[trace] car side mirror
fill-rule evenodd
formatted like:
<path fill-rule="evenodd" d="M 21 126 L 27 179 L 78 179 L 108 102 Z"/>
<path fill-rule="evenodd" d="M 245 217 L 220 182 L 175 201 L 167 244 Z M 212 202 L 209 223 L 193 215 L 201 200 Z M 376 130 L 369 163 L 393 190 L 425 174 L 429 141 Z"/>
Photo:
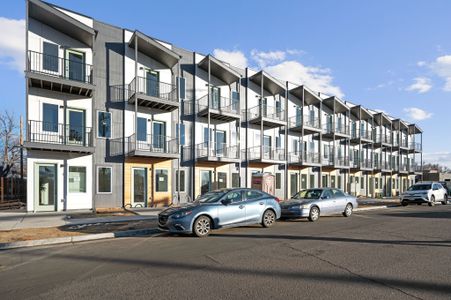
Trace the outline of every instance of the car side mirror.
<path fill-rule="evenodd" d="M 221 200 L 221 203 L 224 205 L 228 205 L 232 202 L 231 201 L 230 199 L 225 199 Z"/>

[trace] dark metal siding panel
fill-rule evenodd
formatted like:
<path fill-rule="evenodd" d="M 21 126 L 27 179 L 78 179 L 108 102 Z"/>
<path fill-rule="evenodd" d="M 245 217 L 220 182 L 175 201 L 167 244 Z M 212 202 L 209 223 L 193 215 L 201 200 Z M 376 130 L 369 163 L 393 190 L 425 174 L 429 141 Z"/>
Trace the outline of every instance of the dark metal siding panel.
<path fill-rule="evenodd" d="M 105 195 L 97 194 L 94 188 L 94 203 L 96 208 L 122 207 L 123 203 L 123 169 L 124 157 L 121 151 L 112 151 L 113 143 L 109 140 L 97 138 L 97 111 L 101 110 L 111 112 L 112 122 L 112 138 L 120 142 L 123 138 L 123 103 L 116 101 L 112 102 L 112 95 L 111 86 L 123 86 L 123 73 L 124 53 L 123 33 L 122 29 L 98 22 L 94 20 L 94 28 L 97 32 L 94 44 L 94 54 L 93 58 L 94 74 L 93 82 L 95 86 L 95 90 L 93 98 L 94 104 L 94 118 L 93 122 L 95 131 L 95 137 L 94 141 L 96 148 L 94 156 L 94 177 L 96 181 L 96 170 L 97 166 L 105 165 L 113 167 L 113 179 L 112 194 Z M 95 181 L 94 186 L 96 189 L 96 182 Z"/>

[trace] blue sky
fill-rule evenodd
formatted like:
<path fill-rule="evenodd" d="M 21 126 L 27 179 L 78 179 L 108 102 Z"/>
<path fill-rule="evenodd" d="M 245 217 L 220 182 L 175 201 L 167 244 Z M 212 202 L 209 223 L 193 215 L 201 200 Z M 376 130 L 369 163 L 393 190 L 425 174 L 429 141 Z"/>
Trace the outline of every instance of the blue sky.
<path fill-rule="evenodd" d="M 418 123 L 425 132 L 423 137 L 425 158 L 430 161 L 439 161 L 451 166 L 451 139 L 447 138 L 449 113 L 451 109 L 451 20 L 449 16 L 451 1 L 442 0 L 428 1 L 277 1 L 154 1 L 134 0 L 122 1 L 54 0 L 53 3 L 115 25 L 132 29 L 138 29 L 147 34 L 202 53 L 214 53 L 235 63 L 248 65 L 254 68 L 262 67 L 276 75 L 305 83 L 314 89 L 336 94 L 349 101 L 385 111 L 391 115 Z M 20 65 L 23 56 L 20 43 L 20 22 L 13 22 L 24 18 L 24 1 L 3 1 L 0 16 L 0 101 L 2 107 L 20 114 L 24 112 L 24 80 Z"/>

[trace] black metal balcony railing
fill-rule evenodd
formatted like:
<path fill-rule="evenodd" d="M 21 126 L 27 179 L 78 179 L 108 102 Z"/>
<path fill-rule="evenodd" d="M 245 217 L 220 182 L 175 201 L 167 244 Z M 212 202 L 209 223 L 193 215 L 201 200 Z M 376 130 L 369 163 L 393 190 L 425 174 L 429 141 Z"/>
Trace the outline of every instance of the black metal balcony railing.
<path fill-rule="evenodd" d="M 129 152 L 132 151 L 140 151 L 153 153 L 170 154 L 179 154 L 179 148 L 177 138 L 174 138 L 162 135 L 158 135 L 148 134 L 144 136 L 138 136 L 138 139 L 136 139 L 136 135 L 134 134 L 126 138 L 126 143 Z"/>
<path fill-rule="evenodd" d="M 137 77 L 137 89 L 139 94 L 141 94 L 173 102 L 178 102 L 177 96 L 177 92 L 176 85 L 171 84 L 162 82 L 154 79 L 153 78 Z M 131 92 L 132 95 L 135 90 L 135 82 L 136 78 L 134 78 L 127 87 Z"/>
<path fill-rule="evenodd" d="M 390 170 L 392 169 L 390 163 L 387 161 L 375 161 L 374 163 L 374 167 L 375 169 L 384 170 Z"/>
<path fill-rule="evenodd" d="M 261 108 L 260 105 L 255 106 L 255 107 L 248 109 L 248 116 L 249 120 L 250 120 L 262 117 L 275 120 L 278 121 L 285 121 L 285 113 L 283 109 L 266 105 L 263 105 Z"/>
<path fill-rule="evenodd" d="M 220 157 L 232 159 L 239 159 L 239 149 L 238 145 L 230 146 L 228 144 L 224 143 L 212 143 L 210 144 L 210 148 L 208 150 L 208 144 L 206 143 L 196 144 L 196 153 L 197 157 L 215 157 L 220 158 Z"/>
<path fill-rule="evenodd" d="M 78 126 L 74 126 L 70 124 L 63 124 L 48 122 L 28 120 L 27 141 L 35 143 L 40 143 L 64 145 L 91 147 L 93 143 L 92 131 L 91 127 Z"/>
<path fill-rule="evenodd" d="M 210 105 L 208 105 L 208 95 L 206 95 L 198 99 L 196 104 L 197 112 L 201 111 L 209 107 L 211 109 L 218 110 L 222 112 L 237 114 L 239 114 L 240 110 L 240 106 L 239 101 L 234 101 L 233 99 L 220 96 L 216 96 L 210 95 Z"/>
<path fill-rule="evenodd" d="M 409 169 L 407 164 L 401 163 L 399 166 L 399 171 L 404 172 L 408 172 Z"/>
<path fill-rule="evenodd" d="M 412 172 L 422 172 L 422 166 L 416 163 L 413 163 L 409 165 L 409 171 Z"/>
<path fill-rule="evenodd" d="M 268 146 L 255 146 L 242 151 L 247 151 L 248 156 L 248 160 L 267 160 L 284 161 L 285 159 L 285 151 L 282 149 L 273 148 Z"/>
<path fill-rule="evenodd" d="M 55 77 L 87 83 L 92 83 L 92 74 L 93 66 L 85 63 L 86 62 L 72 60 L 56 56 L 49 55 L 42 53 L 29 50 L 28 53 L 27 70 L 31 72 L 43 74 Z"/>
<path fill-rule="evenodd" d="M 334 163 L 337 166 L 348 167 L 350 165 L 349 158 L 350 157 L 343 156 L 339 156 L 335 158 Z"/>
<path fill-rule="evenodd" d="M 314 163 L 319 164 L 320 162 L 320 157 L 319 153 L 308 152 L 302 155 L 302 159 L 304 163 Z"/>
<path fill-rule="evenodd" d="M 308 116 L 294 116 L 289 118 L 289 124 L 290 128 L 293 128 L 302 126 L 309 127 L 317 129 L 321 129 L 320 122 L 319 118 Z"/>
<path fill-rule="evenodd" d="M 292 152 L 288 153 L 288 162 L 291 163 L 300 163 L 302 161 L 302 157 L 300 152 Z"/>

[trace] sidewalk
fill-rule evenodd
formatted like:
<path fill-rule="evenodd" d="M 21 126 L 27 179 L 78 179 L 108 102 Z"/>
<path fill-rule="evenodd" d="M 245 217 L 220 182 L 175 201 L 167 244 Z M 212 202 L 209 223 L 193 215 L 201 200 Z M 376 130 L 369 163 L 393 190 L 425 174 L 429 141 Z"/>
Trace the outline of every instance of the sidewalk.
<path fill-rule="evenodd" d="M 92 224 L 99 223 L 125 222 L 129 221 L 156 220 L 157 216 L 161 209 L 153 209 L 149 210 L 142 210 L 123 215 L 113 213 L 107 214 L 96 214 L 91 211 L 74 211 L 64 212 L 42 213 L 12 212 L 4 211 L 0 212 L 0 231 L 12 230 L 16 229 L 39 228 L 58 227 L 70 225 Z"/>
<path fill-rule="evenodd" d="M 372 198 L 358 198 L 357 201 L 359 205 L 359 208 L 371 207 L 384 206 L 400 206 L 400 199 L 398 198 L 384 198 L 380 199 Z"/>

